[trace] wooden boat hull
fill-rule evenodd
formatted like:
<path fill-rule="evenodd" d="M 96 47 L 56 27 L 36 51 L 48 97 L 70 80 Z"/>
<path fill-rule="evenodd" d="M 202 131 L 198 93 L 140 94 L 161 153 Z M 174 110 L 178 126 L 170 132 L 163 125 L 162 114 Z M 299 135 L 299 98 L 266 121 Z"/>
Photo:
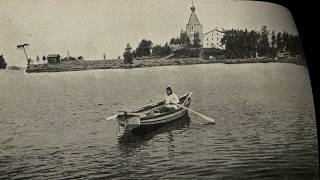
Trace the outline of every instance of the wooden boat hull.
<path fill-rule="evenodd" d="M 185 111 L 178 113 L 171 117 L 166 119 L 162 118 L 157 120 L 158 121 L 146 122 L 142 121 L 140 125 L 133 129 L 132 130 L 131 132 L 134 134 L 141 134 L 150 132 L 162 127 L 172 122 L 177 121 L 186 116 L 187 116 L 188 111 Z"/>
<path fill-rule="evenodd" d="M 124 112 L 117 116 L 119 127 L 119 131 L 123 134 L 131 133 L 136 134 L 146 133 L 152 131 L 165 125 L 168 123 L 178 120 L 182 117 L 187 115 L 188 111 L 186 109 L 180 108 L 168 112 L 162 113 L 155 113 L 152 109 L 154 108 L 156 109 L 164 105 L 164 102 L 159 102 L 152 105 L 147 106 L 130 112 Z M 180 97 L 180 104 L 184 103 L 184 107 L 189 107 L 191 102 L 190 96 L 192 92 L 188 92 L 188 93 Z M 152 110 L 150 114 L 150 109 Z"/>

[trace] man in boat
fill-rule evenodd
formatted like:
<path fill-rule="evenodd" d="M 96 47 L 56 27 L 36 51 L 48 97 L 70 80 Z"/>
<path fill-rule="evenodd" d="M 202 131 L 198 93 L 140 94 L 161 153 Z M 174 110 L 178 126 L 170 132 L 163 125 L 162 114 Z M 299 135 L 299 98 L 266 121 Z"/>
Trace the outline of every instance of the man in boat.
<path fill-rule="evenodd" d="M 177 95 L 172 91 L 171 87 L 167 87 L 166 89 L 166 93 L 167 93 L 165 97 L 165 105 L 162 107 L 161 107 L 159 111 L 162 113 L 162 112 L 166 112 L 174 110 L 178 108 L 178 107 L 179 106 L 175 105 L 179 103 L 179 99 Z"/>

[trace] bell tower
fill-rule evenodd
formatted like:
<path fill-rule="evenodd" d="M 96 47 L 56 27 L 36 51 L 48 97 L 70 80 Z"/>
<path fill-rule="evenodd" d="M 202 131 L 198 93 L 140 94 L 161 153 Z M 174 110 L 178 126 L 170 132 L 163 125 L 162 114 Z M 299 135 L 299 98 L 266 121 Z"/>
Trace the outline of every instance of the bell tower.
<path fill-rule="evenodd" d="M 195 45 L 194 44 L 195 42 L 195 38 L 197 38 L 199 39 L 199 43 L 200 47 L 202 47 L 203 37 L 203 28 L 198 19 L 195 12 L 196 9 L 192 1 L 191 12 L 191 14 L 189 18 L 188 25 L 187 23 L 186 28 L 187 36 L 189 37 L 191 44 Z"/>

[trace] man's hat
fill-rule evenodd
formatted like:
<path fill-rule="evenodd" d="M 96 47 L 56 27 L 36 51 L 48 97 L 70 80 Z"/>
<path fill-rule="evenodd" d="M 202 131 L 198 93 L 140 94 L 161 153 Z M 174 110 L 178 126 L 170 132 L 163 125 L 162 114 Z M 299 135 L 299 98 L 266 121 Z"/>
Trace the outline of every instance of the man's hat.
<path fill-rule="evenodd" d="M 172 91 L 171 87 L 169 86 L 167 86 L 166 90 L 168 90 Z"/>

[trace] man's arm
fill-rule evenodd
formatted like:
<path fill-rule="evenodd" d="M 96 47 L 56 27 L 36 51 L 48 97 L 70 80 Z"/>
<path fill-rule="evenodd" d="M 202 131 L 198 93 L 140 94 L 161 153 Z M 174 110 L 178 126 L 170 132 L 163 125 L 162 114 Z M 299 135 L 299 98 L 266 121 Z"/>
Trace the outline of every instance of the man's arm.
<path fill-rule="evenodd" d="M 173 99 L 173 103 L 179 104 L 178 103 L 180 102 L 178 97 L 175 93 L 173 96 L 174 98 Z"/>

